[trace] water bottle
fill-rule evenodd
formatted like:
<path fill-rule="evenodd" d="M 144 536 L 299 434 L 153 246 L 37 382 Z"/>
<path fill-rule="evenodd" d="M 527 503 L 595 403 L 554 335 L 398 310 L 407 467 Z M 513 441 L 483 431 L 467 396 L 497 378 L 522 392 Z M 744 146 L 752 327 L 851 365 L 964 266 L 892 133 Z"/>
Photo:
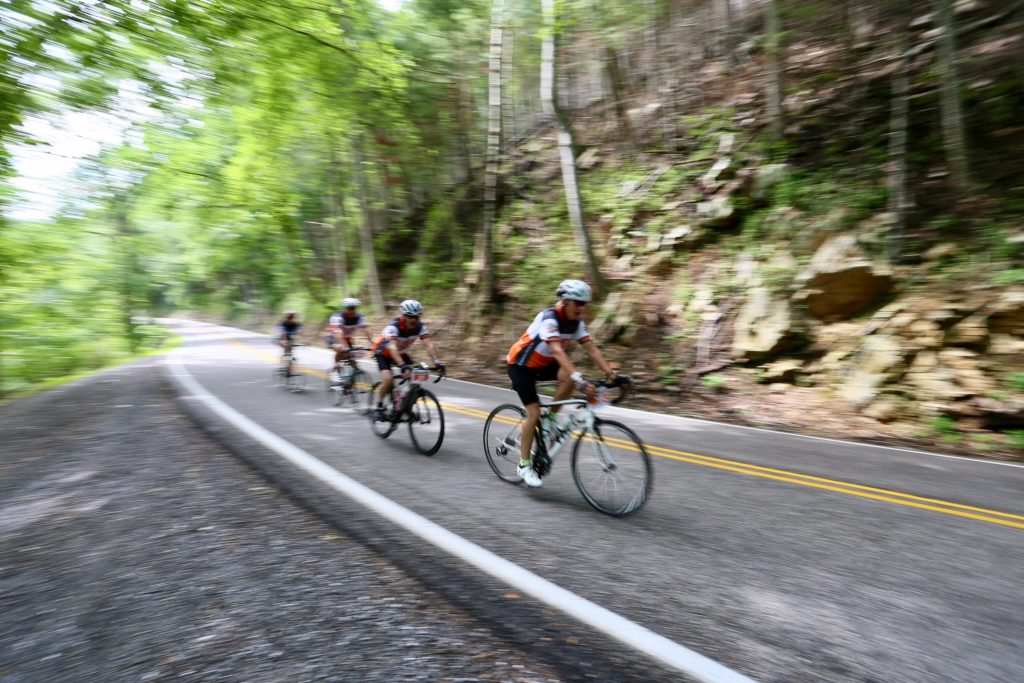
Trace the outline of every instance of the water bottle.
<path fill-rule="evenodd" d="M 341 383 L 347 383 L 350 379 L 353 373 L 353 368 L 347 366 L 343 366 L 339 374 Z"/>

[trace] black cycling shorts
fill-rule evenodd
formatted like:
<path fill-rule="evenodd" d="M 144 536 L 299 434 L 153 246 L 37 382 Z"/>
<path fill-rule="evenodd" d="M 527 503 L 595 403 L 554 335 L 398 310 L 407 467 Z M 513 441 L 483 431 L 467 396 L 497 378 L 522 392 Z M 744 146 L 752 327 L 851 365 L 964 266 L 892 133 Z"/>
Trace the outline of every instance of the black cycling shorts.
<path fill-rule="evenodd" d="M 390 353 L 386 353 L 386 349 L 382 348 L 375 353 L 375 357 L 377 361 L 378 367 L 380 371 L 389 370 L 394 365 L 398 365 L 391 360 Z M 406 353 L 402 352 L 401 355 L 403 363 L 410 365 L 413 363 L 411 357 Z"/>
<path fill-rule="evenodd" d="M 556 380 L 561 366 L 556 361 L 538 369 L 512 364 L 508 365 L 508 375 L 512 381 L 512 385 L 524 406 L 540 402 L 536 387 L 537 382 Z"/>

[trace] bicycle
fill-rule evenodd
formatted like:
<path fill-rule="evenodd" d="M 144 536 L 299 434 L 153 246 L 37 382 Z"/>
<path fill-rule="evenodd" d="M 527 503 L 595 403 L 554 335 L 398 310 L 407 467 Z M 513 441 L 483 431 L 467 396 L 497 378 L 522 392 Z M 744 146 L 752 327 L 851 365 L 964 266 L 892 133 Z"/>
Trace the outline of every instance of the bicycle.
<path fill-rule="evenodd" d="M 441 446 L 444 436 L 444 417 L 440 403 L 434 394 L 423 386 L 431 378 L 427 364 L 421 363 L 402 376 L 395 378 L 390 398 L 382 413 L 376 406 L 376 392 L 381 382 L 375 382 L 369 394 L 366 414 L 370 420 L 372 429 L 378 437 L 385 439 L 398 428 L 402 422 L 408 423 L 410 436 L 415 448 L 423 455 L 432 456 Z M 446 376 L 445 367 L 434 368 L 439 375 L 433 380 L 435 384 Z"/>
<path fill-rule="evenodd" d="M 595 412 L 608 403 L 616 404 L 626 398 L 630 384 L 628 378 L 618 378 L 615 383 L 597 382 L 597 401 L 594 406 L 586 399 L 570 399 L 542 404 L 532 456 L 534 470 L 542 477 L 549 472 L 554 458 L 568 442 L 573 441 L 571 465 L 575 485 L 587 503 L 602 513 L 618 517 L 633 513 L 640 509 L 650 497 L 653 485 L 653 469 L 650 457 L 639 437 L 628 427 L 619 422 L 598 417 Z M 513 484 L 523 483 L 516 472 L 520 458 L 521 426 L 526 411 L 519 405 L 504 404 L 493 409 L 485 422 L 483 438 L 485 455 L 490 466 L 500 479 Z M 578 409 L 561 425 L 551 425 L 547 416 L 555 406 Z M 613 387 L 620 389 L 616 400 L 608 401 L 608 390 Z"/>
<path fill-rule="evenodd" d="M 340 364 L 336 364 L 327 372 L 326 389 L 329 401 L 336 407 L 346 403 L 354 407 L 361 405 L 364 396 L 370 387 L 369 375 L 357 365 L 357 360 L 365 358 L 369 349 L 354 347 L 347 352 L 347 358 L 343 359 Z M 331 376 L 334 371 L 338 374 L 336 378 Z"/>
<path fill-rule="evenodd" d="M 295 360 L 294 349 L 302 345 L 291 341 L 284 349 L 279 363 L 273 372 L 273 382 L 280 387 L 285 388 L 294 393 L 304 392 L 307 380 L 306 374 L 300 370 Z"/>

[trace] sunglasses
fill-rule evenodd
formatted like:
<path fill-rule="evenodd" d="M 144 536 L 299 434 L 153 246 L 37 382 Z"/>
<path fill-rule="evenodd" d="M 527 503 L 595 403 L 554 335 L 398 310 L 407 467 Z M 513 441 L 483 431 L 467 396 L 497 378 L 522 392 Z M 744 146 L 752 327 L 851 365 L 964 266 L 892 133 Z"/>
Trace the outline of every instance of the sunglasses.
<path fill-rule="evenodd" d="M 587 306 L 588 302 L 575 300 L 569 300 L 573 303 L 578 307 L 583 307 Z"/>

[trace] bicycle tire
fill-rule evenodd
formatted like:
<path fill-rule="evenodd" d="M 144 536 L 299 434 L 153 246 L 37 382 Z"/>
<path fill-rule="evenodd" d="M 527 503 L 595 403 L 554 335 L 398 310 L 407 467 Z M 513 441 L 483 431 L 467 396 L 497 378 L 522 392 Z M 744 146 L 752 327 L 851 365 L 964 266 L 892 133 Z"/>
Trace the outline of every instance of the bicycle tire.
<path fill-rule="evenodd" d="M 366 394 L 370 387 L 368 375 L 363 371 L 357 368 L 352 375 L 347 388 L 342 397 L 343 402 L 346 401 L 355 409 L 364 403 Z"/>
<path fill-rule="evenodd" d="M 336 381 L 332 381 L 331 376 L 332 372 L 335 372 L 333 367 L 326 372 L 325 385 L 326 395 L 330 404 L 336 407 L 340 406 L 342 401 L 343 395 L 342 387 L 340 383 Z"/>
<path fill-rule="evenodd" d="M 526 414 L 521 406 L 510 404 L 502 404 L 492 410 L 484 425 L 483 438 L 484 452 L 489 465 L 496 475 L 502 480 L 512 484 L 522 484 L 522 479 L 516 474 L 520 458 L 521 424 Z"/>
<path fill-rule="evenodd" d="M 438 399 L 431 391 L 423 388 L 415 389 L 416 394 L 406 412 L 409 418 L 408 426 L 411 439 L 416 450 L 425 456 L 431 456 L 437 452 L 443 443 L 445 432 L 444 414 Z M 437 425 L 432 431 L 428 430 L 428 426 Z"/>
<path fill-rule="evenodd" d="M 291 393 L 299 393 L 304 392 L 308 378 L 306 374 L 299 369 L 297 364 L 293 363 L 287 370 L 286 381 L 286 386 Z"/>
<path fill-rule="evenodd" d="M 367 396 L 367 416 L 370 421 L 371 429 L 379 438 L 386 439 L 397 428 L 397 424 L 390 418 L 390 411 L 388 411 L 386 420 L 377 418 L 376 403 L 376 391 L 380 385 L 380 381 L 373 383 L 371 390 Z"/>
<path fill-rule="evenodd" d="M 640 509 L 650 497 L 653 486 L 653 469 L 650 457 L 638 436 L 628 427 L 616 421 L 596 419 L 593 430 L 579 434 L 574 444 L 571 463 L 575 483 L 582 496 L 595 509 L 610 516 L 619 517 L 633 513 Z"/>

